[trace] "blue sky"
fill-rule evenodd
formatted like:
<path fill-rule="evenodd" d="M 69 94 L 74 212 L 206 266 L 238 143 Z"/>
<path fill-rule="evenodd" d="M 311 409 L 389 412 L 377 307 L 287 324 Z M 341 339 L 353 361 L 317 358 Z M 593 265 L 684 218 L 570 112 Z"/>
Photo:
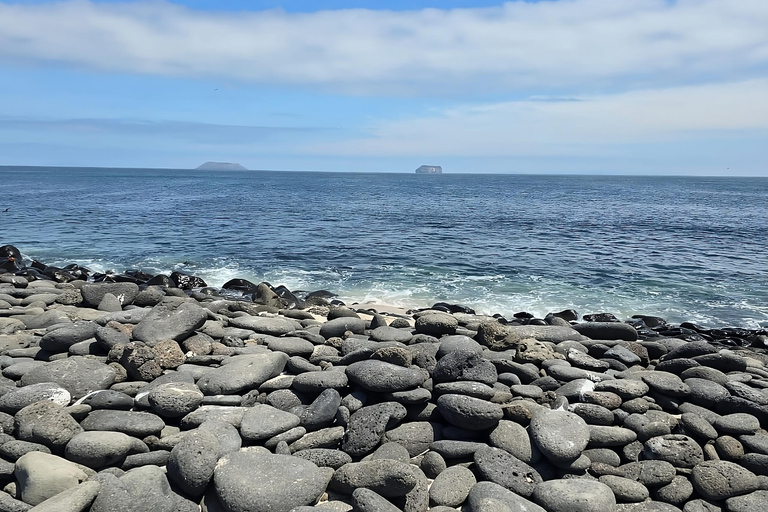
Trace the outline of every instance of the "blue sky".
<path fill-rule="evenodd" d="M 207 160 L 238 162 L 251 169 L 410 172 L 421 164 L 441 164 L 447 172 L 674 174 L 768 176 L 768 2 L 761 0 L 561 0 L 536 2 L 292 0 L 173 1 L 0 1 L 0 165 L 51 165 L 192 168 Z"/>

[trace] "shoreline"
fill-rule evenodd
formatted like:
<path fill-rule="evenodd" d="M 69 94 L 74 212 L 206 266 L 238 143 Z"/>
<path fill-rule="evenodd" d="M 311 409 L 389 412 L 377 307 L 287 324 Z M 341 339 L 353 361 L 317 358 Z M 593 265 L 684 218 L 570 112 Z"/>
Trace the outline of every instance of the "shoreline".
<path fill-rule="evenodd" d="M 64 509 L 76 499 L 80 510 L 130 510 L 192 511 L 201 509 L 288 512 L 383 510 L 394 512 L 487 512 L 487 501 L 537 512 L 576 510 L 586 499 L 596 511 L 619 512 L 654 509 L 677 512 L 705 501 L 726 507 L 743 500 L 765 500 L 768 494 L 768 357 L 763 349 L 713 344 L 701 332 L 667 324 L 657 316 L 634 319 L 634 326 L 605 315 L 580 317 L 568 309 L 539 320 L 525 315 L 511 319 L 476 314 L 458 305 L 442 304 L 418 312 L 376 303 L 334 304 L 333 293 L 318 291 L 299 298 L 286 289 L 236 279 L 223 294 L 186 275 L 147 276 L 146 283 L 31 280 L 3 273 L 0 277 L 0 458 L 8 484 L 0 493 L 0 503 L 25 511 L 38 504 Z M 768 335 L 753 333 L 763 345 Z M 726 486 L 710 475 L 724 475 Z"/>

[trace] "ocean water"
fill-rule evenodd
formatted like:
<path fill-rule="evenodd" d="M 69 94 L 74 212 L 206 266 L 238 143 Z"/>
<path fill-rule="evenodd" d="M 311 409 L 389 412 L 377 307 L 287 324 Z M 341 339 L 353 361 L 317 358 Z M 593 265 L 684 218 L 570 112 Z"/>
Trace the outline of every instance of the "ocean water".
<path fill-rule="evenodd" d="M 377 301 L 407 307 L 425 307 L 439 301 L 462 304 L 482 312 L 508 315 L 525 310 L 538 316 L 572 307 L 580 313 L 611 312 L 622 318 L 638 314 L 659 315 L 672 322 L 692 321 L 708 327 L 768 327 L 768 178 L 736 178 L 447 174 L 437 175 L 285 172 L 210 172 L 180 170 L 0 167 L 0 244 L 15 244 L 25 256 L 53 265 L 77 263 L 96 271 L 138 269 L 152 273 L 189 272 L 217 287 L 234 277 L 285 285 L 292 290 L 330 289 L 347 303 Z"/>

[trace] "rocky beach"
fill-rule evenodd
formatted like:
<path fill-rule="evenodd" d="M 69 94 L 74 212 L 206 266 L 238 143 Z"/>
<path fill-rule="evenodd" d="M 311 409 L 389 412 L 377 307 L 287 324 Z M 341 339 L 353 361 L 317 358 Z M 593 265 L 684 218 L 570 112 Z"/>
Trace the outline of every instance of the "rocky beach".
<path fill-rule="evenodd" d="M 618 318 L 606 311 L 556 311 L 541 318 L 522 312 L 510 317 L 481 315 L 462 305 L 439 303 L 428 309 L 406 311 L 373 304 L 345 304 L 328 291 L 305 292 L 236 278 L 216 288 L 197 277 L 177 272 L 152 276 L 136 270 L 100 275 L 77 265 L 54 267 L 24 259 L 15 246 L 0 247 L 0 511 L 180 512 L 184 511 L 261 512 L 355 511 L 368 512 L 587 512 L 763 512 L 768 502 L 768 338 L 765 331 L 727 326 L 707 330 L 692 323 L 672 324 L 652 314 Z"/>

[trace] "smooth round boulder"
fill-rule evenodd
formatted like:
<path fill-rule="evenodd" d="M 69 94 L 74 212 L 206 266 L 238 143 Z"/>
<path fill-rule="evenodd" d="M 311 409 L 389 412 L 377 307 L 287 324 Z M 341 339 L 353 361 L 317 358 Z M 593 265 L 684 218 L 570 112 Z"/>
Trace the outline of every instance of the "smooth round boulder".
<path fill-rule="evenodd" d="M 71 395 L 67 390 L 55 383 L 51 382 L 34 384 L 13 390 L 5 394 L 0 397 L 0 411 L 11 414 L 15 414 L 26 406 L 42 400 L 47 400 L 62 406 L 68 406 L 71 400 Z"/>
<path fill-rule="evenodd" d="M 481 481 L 474 485 L 470 492 L 465 505 L 469 512 L 545 512 L 545 509 L 525 498 L 495 483 L 486 481 Z"/>
<path fill-rule="evenodd" d="M 108 388 L 114 383 L 117 376 L 115 369 L 97 360 L 79 356 L 74 356 L 50 362 L 25 373 L 21 378 L 22 387 L 40 383 L 55 383 L 69 391 L 73 399 L 78 399 L 93 391 Z"/>
<path fill-rule="evenodd" d="M 453 394 L 447 394 L 439 397 L 436 404 L 438 410 L 447 422 L 455 426 L 469 430 L 483 430 L 495 427 L 503 417 L 504 413 L 500 405 L 484 400 L 463 395 Z"/>
<path fill-rule="evenodd" d="M 434 311 L 436 312 L 429 312 L 418 317 L 415 322 L 415 328 L 418 333 L 439 337 L 445 335 L 451 335 L 455 334 L 458 327 L 458 320 L 452 315 L 445 313 Z"/>
<path fill-rule="evenodd" d="M 704 455 L 701 446 L 693 439 L 685 435 L 673 434 L 668 435 L 659 436 L 648 439 L 644 444 L 643 454 L 646 460 L 664 460 L 679 468 L 691 468 L 704 461 Z"/>
<path fill-rule="evenodd" d="M 175 418 L 181 417 L 197 409 L 203 402 L 204 395 L 195 384 L 184 382 L 173 382 L 159 385 L 150 391 L 147 397 L 150 405 L 153 412 L 162 417 Z"/>
<path fill-rule="evenodd" d="M 240 426 L 240 433 L 243 439 L 250 441 L 256 441 L 265 440 L 294 428 L 300 424 L 300 418 L 295 414 L 277 409 L 269 405 L 263 404 L 257 404 L 252 407 L 247 409 L 242 418 Z"/>
<path fill-rule="evenodd" d="M 449 468 L 438 475 L 434 480 L 429 490 L 430 501 L 437 505 L 452 507 L 457 507 L 465 501 L 471 489 L 476 484 L 476 479 L 472 471 L 462 466 L 457 465 Z"/>
<path fill-rule="evenodd" d="M 208 311 L 195 303 L 187 302 L 162 302 L 152 308 L 148 314 L 134 327 L 132 334 L 134 340 L 143 342 L 151 347 L 160 341 L 167 340 L 182 341 L 192 335 L 195 331 L 203 326 L 208 316 Z"/>
<path fill-rule="evenodd" d="M 121 432 L 130 436 L 141 439 L 150 435 L 156 435 L 160 433 L 165 426 L 164 421 L 158 416 L 154 414 L 145 412 L 133 411 L 111 410 L 106 409 L 92 411 L 88 415 L 80 424 L 85 431 L 110 431 Z"/>
<path fill-rule="evenodd" d="M 484 446 L 474 451 L 474 461 L 480 475 L 485 479 L 498 484 L 522 496 L 530 497 L 538 484 L 543 481 L 541 475 L 532 467 L 502 449 Z"/>
<path fill-rule="evenodd" d="M 55 403 L 47 401 L 40 401 L 25 407 L 18 412 L 14 419 L 16 439 L 46 445 L 55 451 L 63 448 L 72 438 L 83 430 L 74 418 L 61 406 Z"/>
<path fill-rule="evenodd" d="M 421 385 L 427 378 L 420 370 L 403 367 L 379 360 L 366 360 L 353 363 L 347 367 L 346 372 L 349 380 L 369 391 L 383 393 L 401 391 L 414 388 Z"/>
<path fill-rule="evenodd" d="M 367 488 L 385 497 L 391 497 L 404 496 L 416 487 L 418 480 L 416 473 L 409 464 L 390 459 L 380 459 L 347 464 L 337 469 L 330 482 L 330 488 L 344 494 L 352 494 L 354 490 L 362 487 Z"/>
<path fill-rule="evenodd" d="M 119 432 L 93 431 L 87 431 L 75 435 L 66 446 L 64 454 L 67 460 L 98 470 L 116 463 L 127 456 L 134 444 L 134 439 L 127 435 Z"/>
<path fill-rule="evenodd" d="M 327 479 L 319 468 L 310 462 L 299 458 L 286 455 L 263 454 L 242 451 L 223 456 L 216 465 L 213 478 L 215 491 L 219 499 L 227 510 L 236 511 L 267 510 L 271 512 L 288 512 L 295 507 L 313 504 L 326 489 Z"/>
<path fill-rule="evenodd" d="M 590 439 L 590 429 L 584 420 L 576 414 L 560 410 L 541 410 L 532 416 L 529 428 L 531 437 L 543 455 L 552 462 L 559 463 L 566 463 L 576 460 L 587 446 Z"/>
<path fill-rule="evenodd" d="M 605 511 L 613 510 L 616 506 L 616 498 L 610 487 L 598 481 L 583 479 L 569 479 L 567 480 L 552 480 L 538 484 L 532 496 L 534 501 L 545 508 L 549 512 L 582 512 Z"/>
<path fill-rule="evenodd" d="M 87 478 L 86 474 L 73 463 L 57 456 L 40 452 L 30 452 L 18 459 L 15 465 L 14 473 L 17 483 L 17 492 L 22 501 L 31 505 L 36 505 L 61 492 L 76 486 Z"/>
<path fill-rule="evenodd" d="M 328 339 L 334 337 L 342 337 L 347 330 L 355 334 L 362 334 L 365 330 L 365 321 L 359 318 L 353 317 L 337 317 L 322 324 L 319 333 L 323 338 Z"/>
<path fill-rule="evenodd" d="M 202 429 L 197 429 L 187 433 L 172 449 L 166 466 L 169 480 L 173 482 L 189 495 L 195 497 L 203 495 L 214 473 L 214 469 L 221 454 L 221 446 L 214 432 Z"/>
<path fill-rule="evenodd" d="M 758 489 L 760 484 L 756 475 L 752 472 L 735 463 L 726 461 L 710 460 L 701 463 L 694 467 L 691 476 L 691 482 L 696 490 L 703 498 L 711 500 L 723 500 L 752 492 Z"/>

